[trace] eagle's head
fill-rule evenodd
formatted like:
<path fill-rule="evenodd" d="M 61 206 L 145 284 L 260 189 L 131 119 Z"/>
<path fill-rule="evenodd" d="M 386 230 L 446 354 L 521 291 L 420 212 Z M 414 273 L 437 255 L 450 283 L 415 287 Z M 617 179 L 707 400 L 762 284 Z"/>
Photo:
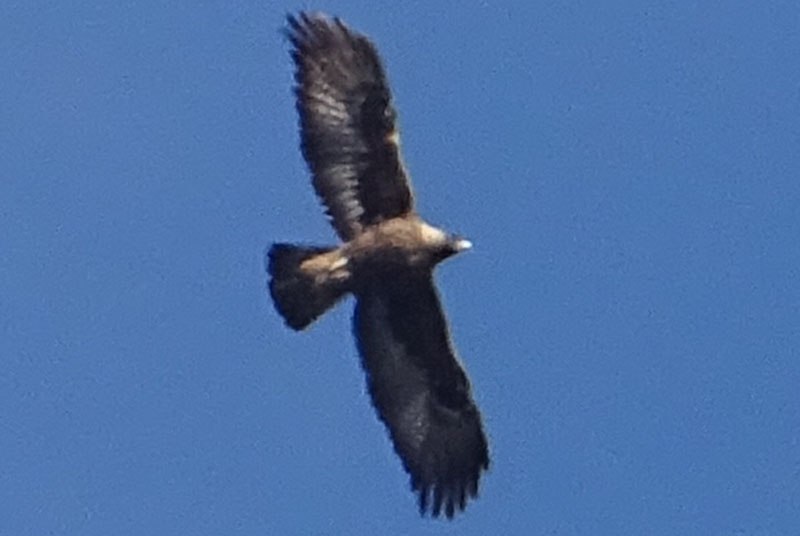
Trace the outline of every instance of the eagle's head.
<path fill-rule="evenodd" d="M 472 243 L 468 240 L 459 235 L 448 233 L 441 229 L 430 225 L 426 223 L 422 223 L 421 228 L 423 240 L 430 255 L 431 263 L 434 265 L 456 254 L 472 248 Z"/>

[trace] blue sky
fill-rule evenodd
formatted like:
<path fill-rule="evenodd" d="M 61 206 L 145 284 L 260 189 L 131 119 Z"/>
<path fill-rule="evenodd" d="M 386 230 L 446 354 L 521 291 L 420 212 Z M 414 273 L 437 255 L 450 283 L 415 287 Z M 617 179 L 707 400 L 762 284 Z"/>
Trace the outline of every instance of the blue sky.
<path fill-rule="evenodd" d="M 555 2 L 459 3 L 336 1 L 313 6 L 282 2 L 5 2 L 0 14 L 0 534 L 115 535 L 170 534 L 616 534 L 789 535 L 800 528 L 800 214 L 800 12 L 794 2 Z M 299 149 L 287 47 L 279 32 L 285 13 L 305 6 L 338 14 L 374 39 L 385 59 L 398 107 L 404 152 L 424 217 L 473 240 L 474 250 L 440 266 L 437 277 L 457 347 L 469 371 L 491 441 L 493 464 L 477 501 L 452 523 L 418 518 L 408 481 L 368 401 L 350 330 L 351 302 L 343 303 L 302 335 L 285 328 L 268 300 L 262 256 L 271 240 L 329 243 L 335 239 L 314 197 Z"/>

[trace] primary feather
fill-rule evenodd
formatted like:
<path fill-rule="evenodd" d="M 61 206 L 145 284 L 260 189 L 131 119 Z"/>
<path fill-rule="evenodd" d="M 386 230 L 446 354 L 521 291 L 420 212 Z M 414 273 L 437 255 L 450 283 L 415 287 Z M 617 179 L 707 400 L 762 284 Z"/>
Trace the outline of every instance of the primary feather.
<path fill-rule="evenodd" d="M 326 206 L 334 227 L 342 239 L 349 240 L 366 226 L 407 213 L 412 209 L 412 194 L 400 155 L 391 96 L 380 60 L 375 49 L 367 38 L 352 31 L 339 20 L 317 15 L 302 14 L 297 18 L 289 16 L 287 34 L 294 48 L 292 54 L 296 67 L 295 73 L 297 104 L 300 121 L 302 152 L 312 172 L 315 190 Z"/>

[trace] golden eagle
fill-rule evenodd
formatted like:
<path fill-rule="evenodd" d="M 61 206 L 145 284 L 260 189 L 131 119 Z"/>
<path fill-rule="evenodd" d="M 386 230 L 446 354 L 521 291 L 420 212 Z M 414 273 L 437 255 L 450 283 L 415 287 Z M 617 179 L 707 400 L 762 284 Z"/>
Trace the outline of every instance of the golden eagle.
<path fill-rule="evenodd" d="M 302 152 L 313 176 L 313 186 L 326 207 L 332 224 L 343 243 L 337 247 L 313 247 L 274 243 L 268 254 L 269 286 L 276 308 L 291 328 L 301 331 L 347 293 L 355 295 L 354 332 L 372 400 L 410 477 L 412 489 L 418 493 L 420 513 L 445 514 L 451 519 L 457 509 L 464 509 L 469 496 L 477 496 L 480 475 L 489 465 L 487 443 L 478 409 L 472 399 L 469 381 L 455 354 L 432 277 L 433 268 L 443 260 L 471 246 L 470 242 L 425 223 L 414 211 L 412 192 L 400 155 L 390 91 L 377 51 L 366 37 L 351 30 L 338 18 L 303 13 L 289 17 L 285 33 L 292 45 Z"/>

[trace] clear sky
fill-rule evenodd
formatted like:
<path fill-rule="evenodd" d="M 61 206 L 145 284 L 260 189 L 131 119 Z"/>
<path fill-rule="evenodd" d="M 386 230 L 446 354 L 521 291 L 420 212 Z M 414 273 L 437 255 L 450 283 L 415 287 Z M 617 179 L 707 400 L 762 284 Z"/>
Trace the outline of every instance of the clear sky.
<path fill-rule="evenodd" d="M 800 12 L 796 2 L 438 2 L 333 1 L 314 6 L 283 2 L 8 2 L 0 12 L 0 535 L 322 534 L 797 535 L 800 528 Z M 285 328 L 268 299 L 262 258 L 271 240 L 333 243 L 334 237 L 314 197 L 298 144 L 287 44 L 279 33 L 285 12 L 308 6 L 340 15 L 378 43 L 396 96 L 405 156 L 423 216 L 474 241 L 474 249 L 438 268 L 437 278 L 458 350 L 470 374 L 491 442 L 492 464 L 478 499 L 454 522 L 419 518 L 405 473 L 370 405 L 350 330 L 351 301 L 345 302 L 301 335 Z"/>

